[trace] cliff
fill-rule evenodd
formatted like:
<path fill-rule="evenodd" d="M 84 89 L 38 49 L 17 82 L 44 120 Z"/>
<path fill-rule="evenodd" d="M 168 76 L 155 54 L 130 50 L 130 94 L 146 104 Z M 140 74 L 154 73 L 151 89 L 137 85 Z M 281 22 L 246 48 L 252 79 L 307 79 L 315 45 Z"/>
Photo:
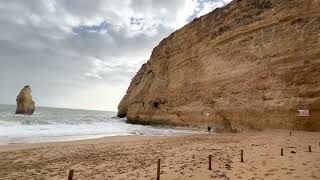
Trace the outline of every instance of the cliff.
<path fill-rule="evenodd" d="M 229 4 L 197 19 L 175 32 L 165 39 L 154 49 L 148 62 L 144 64 L 132 80 L 126 94 L 118 106 L 118 117 L 127 117 L 128 122 L 144 124 L 169 124 L 205 127 L 209 125 L 222 130 L 232 130 L 248 128 L 264 129 L 269 128 L 277 128 L 300 129 L 316 131 L 320 131 L 320 0 L 235 0 Z M 307 109 L 311 112 L 309 117 L 298 117 L 296 111 L 299 109 Z"/>
<path fill-rule="evenodd" d="M 31 90 L 30 86 L 25 86 L 20 92 L 18 96 L 17 97 L 16 101 L 17 103 L 16 114 L 25 114 L 32 115 L 34 112 L 35 108 L 35 104 L 33 100 L 32 101 Z"/>

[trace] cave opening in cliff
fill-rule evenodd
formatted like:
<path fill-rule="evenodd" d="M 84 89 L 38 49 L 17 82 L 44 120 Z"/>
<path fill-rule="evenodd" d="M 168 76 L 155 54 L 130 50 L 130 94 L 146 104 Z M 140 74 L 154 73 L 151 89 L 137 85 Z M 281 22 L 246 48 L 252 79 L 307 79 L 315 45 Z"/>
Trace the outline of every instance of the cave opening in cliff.
<path fill-rule="evenodd" d="M 154 102 L 153 104 L 154 108 L 159 108 L 159 102 Z"/>

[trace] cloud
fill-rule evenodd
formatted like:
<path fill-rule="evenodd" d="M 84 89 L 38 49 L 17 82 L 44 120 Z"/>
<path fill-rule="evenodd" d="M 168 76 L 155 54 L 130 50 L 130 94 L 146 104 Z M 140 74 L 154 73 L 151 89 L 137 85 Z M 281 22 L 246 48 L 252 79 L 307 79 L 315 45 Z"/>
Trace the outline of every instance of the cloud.
<path fill-rule="evenodd" d="M 208 13 L 217 8 L 223 7 L 224 6 L 231 2 L 233 0 L 197 0 L 193 9 L 193 13 L 187 18 L 189 22 L 196 18 L 200 18 L 199 17 L 204 15 Z"/>
<path fill-rule="evenodd" d="M 141 66 L 150 56 L 153 48 L 164 38 L 187 23 L 193 17 L 197 17 L 230 1 L 228 0 L 178 0 L 174 1 L 168 0 L 125 0 L 121 1 L 117 0 L 58 0 L 37 0 L 31 1 L 12 0 L 8 1 L 0 1 L 0 76 L 2 91 L 0 98 L 0 103 L 7 104 L 13 104 L 20 89 L 27 84 L 31 85 L 37 105 L 78 108 L 114 110 L 124 94 L 131 79 Z"/>

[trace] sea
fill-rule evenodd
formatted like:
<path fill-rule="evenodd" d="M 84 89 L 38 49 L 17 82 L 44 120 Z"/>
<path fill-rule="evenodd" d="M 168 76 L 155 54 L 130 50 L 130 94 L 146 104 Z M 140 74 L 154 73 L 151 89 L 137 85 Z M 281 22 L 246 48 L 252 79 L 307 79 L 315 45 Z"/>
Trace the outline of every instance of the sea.
<path fill-rule="evenodd" d="M 138 125 L 134 125 L 126 123 L 126 119 L 116 118 L 116 112 L 70 109 L 38 107 L 33 115 L 16 115 L 15 110 L 16 106 L 12 105 L 0 105 L 0 145 L 37 143 L 66 141 L 98 138 L 102 137 L 121 136 L 130 136 L 134 135 L 143 136 L 160 136 L 183 135 L 198 133 L 192 130 L 187 130 Z"/>

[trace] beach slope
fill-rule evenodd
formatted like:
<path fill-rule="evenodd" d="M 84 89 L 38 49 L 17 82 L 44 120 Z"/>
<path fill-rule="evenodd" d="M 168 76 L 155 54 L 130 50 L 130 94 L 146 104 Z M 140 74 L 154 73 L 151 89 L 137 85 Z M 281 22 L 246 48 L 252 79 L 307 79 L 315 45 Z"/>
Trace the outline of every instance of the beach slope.
<path fill-rule="evenodd" d="M 288 180 L 292 179 L 311 180 L 320 179 L 320 149 L 319 145 L 320 137 L 320 132 L 308 132 L 296 131 L 290 136 L 289 131 L 277 130 L 259 132 L 249 132 L 234 134 L 230 133 L 224 134 L 163 137 L 125 137 L 103 138 L 93 140 L 25 145 L 9 145 L 0 147 L 0 179 L 67 179 L 69 169 L 74 169 L 74 179 L 156 179 L 157 159 L 161 158 L 161 179 L 173 180 L 192 179 L 274 179 Z M 212 155 L 212 170 L 208 170 L 208 155 Z M 240 150 L 244 150 L 244 163 L 240 162 Z M 312 152 L 308 152 L 308 145 L 312 145 Z M 285 155 L 280 155 L 282 147 Z"/>

